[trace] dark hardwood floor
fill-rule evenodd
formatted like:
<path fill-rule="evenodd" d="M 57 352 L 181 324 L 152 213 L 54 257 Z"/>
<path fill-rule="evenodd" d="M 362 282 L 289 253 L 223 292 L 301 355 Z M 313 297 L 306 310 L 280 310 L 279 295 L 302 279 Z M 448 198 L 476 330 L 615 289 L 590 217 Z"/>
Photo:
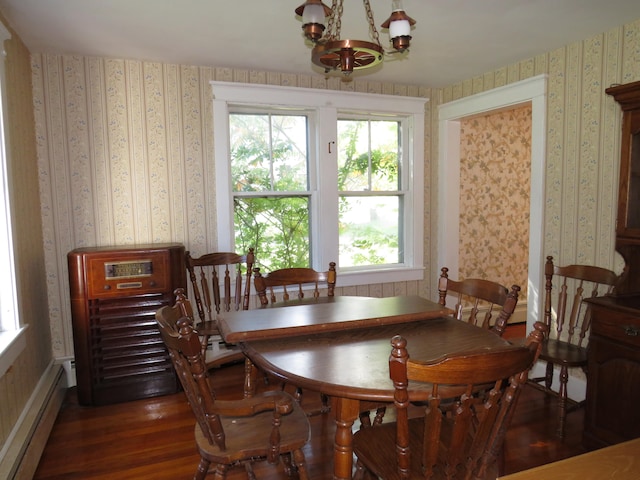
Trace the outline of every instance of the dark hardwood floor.
<path fill-rule="evenodd" d="M 100 407 L 79 406 L 74 389 L 70 389 L 63 407 L 56 422 L 34 478 L 39 480 L 50 479 L 185 479 L 192 478 L 199 460 L 194 441 L 194 418 L 183 393 Z M 555 401 L 532 387 L 525 387 L 521 397 L 507 438 L 505 452 L 505 473 L 510 473 L 582 453 L 581 437 L 583 424 L 583 409 L 568 415 L 566 439 L 562 442 L 555 437 Z M 332 454 L 334 429 L 331 414 L 311 416 L 312 438 L 305 451 L 311 479 L 332 479 Z M 243 365 L 231 365 L 216 371 L 215 386 L 219 398 L 237 398 L 242 395 Z M 284 478 L 278 468 L 268 465 L 256 466 L 257 477 L 264 480 Z M 245 471 L 237 471 L 228 476 L 229 480 L 246 479 Z M 319 401 L 319 395 L 306 391 L 305 401 Z"/>

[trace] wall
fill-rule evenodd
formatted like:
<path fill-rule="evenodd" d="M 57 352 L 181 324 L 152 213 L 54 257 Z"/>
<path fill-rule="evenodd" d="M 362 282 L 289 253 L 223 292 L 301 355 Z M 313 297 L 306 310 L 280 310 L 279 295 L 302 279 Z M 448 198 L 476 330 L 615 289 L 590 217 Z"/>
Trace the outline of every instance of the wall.
<path fill-rule="evenodd" d="M 7 84 L 8 117 L 4 119 L 8 126 L 8 176 L 10 187 L 10 201 L 13 220 L 14 247 L 18 294 L 18 306 L 22 325 L 30 325 L 26 332 L 26 348 L 0 380 L 0 449 L 3 447 L 36 386 L 52 359 L 44 252 L 38 184 L 39 175 L 36 155 L 30 57 L 28 51 L 15 32 L 11 31 L 13 37 L 5 43 Z M 4 18 L 0 18 L 9 30 Z"/>

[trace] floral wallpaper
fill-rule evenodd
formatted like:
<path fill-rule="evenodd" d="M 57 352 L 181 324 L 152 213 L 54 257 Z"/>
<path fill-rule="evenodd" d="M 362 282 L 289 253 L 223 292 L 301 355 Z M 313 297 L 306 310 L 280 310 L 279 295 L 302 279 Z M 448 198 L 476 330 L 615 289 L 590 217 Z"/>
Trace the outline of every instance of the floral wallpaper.
<path fill-rule="evenodd" d="M 459 270 L 460 278 L 483 278 L 496 280 L 508 288 L 515 284 L 521 287 L 520 303 L 526 301 L 529 233 L 529 202 L 531 159 L 531 106 L 528 105 L 460 121 L 460 221 Z"/>

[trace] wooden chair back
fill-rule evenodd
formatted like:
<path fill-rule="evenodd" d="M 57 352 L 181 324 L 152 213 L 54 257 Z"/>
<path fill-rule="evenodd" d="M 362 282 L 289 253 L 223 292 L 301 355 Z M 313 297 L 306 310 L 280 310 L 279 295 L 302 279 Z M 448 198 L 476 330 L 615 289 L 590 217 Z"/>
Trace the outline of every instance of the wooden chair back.
<path fill-rule="evenodd" d="M 255 259 L 254 251 L 252 247 L 247 254 L 243 255 L 232 252 L 218 252 L 210 253 L 194 258 L 189 251 L 185 253 L 185 264 L 191 284 L 199 320 L 195 324 L 200 337 L 202 351 L 210 368 L 216 367 L 232 362 L 244 360 L 244 355 L 236 345 L 228 345 L 221 341 L 217 320 L 218 313 L 236 310 L 248 310 L 250 305 L 252 272 Z"/>
<path fill-rule="evenodd" d="M 327 296 L 332 297 L 334 296 L 337 275 L 335 262 L 330 262 L 328 271 L 320 272 L 310 268 L 288 268 L 275 270 L 263 276 L 258 268 L 254 268 L 254 285 L 262 307 L 282 301 L 283 302 L 289 301 L 292 294 L 297 299 L 302 299 L 306 296 L 303 290 L 304 286 L 312 286 L 312 294 L 313 298 L 319 298 L 321 286 L 326 285 L 327 292 Z M 279 300 L 276 294 L 276 288 L 282 287 L 282 294 Z"/>
<path fill-rule="evenodd" d="M 549 328 L 549 338 L 560 340 L 582 347 L 591 325 L 589 310 L 584 303 L 583 299 L 612 293 L 619 278 L 613 271 L 600 267 L 588 265 L 574 265 L 560 266 L 553 264 L 553 256 L 547 256 L 545 267 L 545 295 L 544 322 Z"/>
<path fill-rule="evenodd" d="M 496 478 L 498 465 L 497 460 L 522 386 L 526 381 L 529 370 L 536 360 L 546 328 L 542 322 L 538 322 L 524 345 L 513 345 L 504 349 L 491 351 L 475 351 L 447 356 L 429 364 L 410 358 L 408 340 L 396 335 L 391 341 L 392 347 L 389 362 L 389 371 L 395 390 L 396 422 L 358 431 L 354 436 L 354 450 L 358 458 L 356 478 L 370 478 L 363 476 L 369 473 L 386 480 L 401 479 L 481 479 Z M 423 416 L 409 415 L 409 407 L 413 389 L 430 391 L 430 397 L 425 407 Z"/>
<path fill-rule="evenodd" d="M 160 333 L 169 352 L 172 362 L 200 428 L 209 443 L 218 445 L 219 448 L 225 448 L 224 435 L 219 418 L 215 411 L 215 399 L 207 380 L 207 370 L 202 353 L 199 337 L 193 326 L 193 319 L 184 313 L 193 310 L 182 289 L 177 289 L 176 294 L 176 302 L 174 306 L 166 306 L 156 311 L 156 319 Z"/>
<path fill-rule="evenodd" d="M 190 252 L 186 252 L 185 257 L 186 268 L 190 279 L 200 322 L 213 321 L 221 311 L 227 312 L 233 310 L 249 310 L 251 290 L 251 278 L 255 261 L 254 249 L 250 248 L 248 253 L 243 255 L 232 252 L 219 252 L 209 253 L 196 258 L 192 257 Z M 232 283 L 235 283 L 234 288 L 232 294 Z"/>
<path fill-rule="evenodd" d="M 499 283 L 484 279 L 466 279 L 458 281 L 452 280 L 448 277 L 448 267 L 442 267 L 438 285 L 440 305 L 446 306 L 446 297 L 452 293 L 456 293 L 456 303 L 454 309 L 455 318 L 486 329 L 491 329 L 500 336 L 504 333 L 506 326 L 516 307 L 520 289 L 519 285 L 513 285 L 510 290 Z M 494 325 L 490 324 L 496 308 L 500 308 Z"/>
<path fill-rule="evenodd" d="M 203 479 L 209 471 L 210 464 L 215 464 L 214 477 L 223 479 L 229 467 L 244 463 L 250 478 L 254 478 L 251 465 L 255 460 L 263 458 L 275 464 L 283 454 L 291 454 L 291 458 L 286 458 L 286 464 L 299 472 L 302 479 L 308 479 L 302 448 L 309 439 L 310 427 L 305 413 L 298 408 L 294 399 L 287 392 L 269 391 L 253 397 L 234 400 L 217 400 L 210 377 L 212 371 L 206 365 L 198 334 L 193 325 L 193 320 L 184 314 L 192 309 L 183 289 L 176 289 L 176 305 L 163 307 L 156 312 L 156 322 L 188 401 L 197 420 L 196 441 L 201 456 L 201 460 L 194 478 Z"/>

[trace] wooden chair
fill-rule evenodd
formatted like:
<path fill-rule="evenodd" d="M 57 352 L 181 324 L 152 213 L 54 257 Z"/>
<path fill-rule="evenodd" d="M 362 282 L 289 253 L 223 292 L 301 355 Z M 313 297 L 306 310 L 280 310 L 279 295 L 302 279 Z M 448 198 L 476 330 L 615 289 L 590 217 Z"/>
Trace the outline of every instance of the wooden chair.
<path fill-rule="evenodd" d="M 335 262 L 330 262 L 328 271 L 320 272 L 310 268 L 287 268 L 275 270 L 263 276 L 258 268 L 254 268 L 254 281 L 256 292 L 258 296 L 262 307 L 265 307 L 280 302 L 286 302 L 290 300 L 290 289 L 295 291 L 295 299 L 303 299 L 305 296 L 304 290 L 305 286 L 313 286 L 311 294 L 314 298 L 320 298 L 320 285 L 326 284 L 327 292 L 327 297 L 333 297 L 335 289 L 337 275 Z M 276 293 L 278 287 L 282 288 L 282 294 L 279 300 Z"/>
<path fill-rule="evenodd" d="M 452 292 L 457 293 L 454 317 L 480 327 L 490 329 L 500 336 L 504 333 L 508 321 L 516 307 L 518 299 L 519 286 L 513 285 L 511 291 L 498 283 L 482 279 L 467 279 L 460 281 L 449 280 L 447 267 L 442 267 L 438 285 L 440 305 L 446 306 L 446 296 Z M 382 423 L 386 410 L 386 405 L 376 405 L 376 413 L 372 421 L 370 417 L 370 411 L 364 411 L 360 413 L 361 427 L 375 426 Z M 490 323 L 493 313 L 494 306 L 502 307 L 494 326 Z M 469 312 L 464 311 L 466 305 Z M 480 313 L 484 310 L 484 314 Z"/>
<path fill-rule="evenodd" d="M 475 351 L 447 356 L 431 363 L 425 363 L 410 358 L 406 339 L 396 335 L 391 341 L 392 346 L 388 369 L 395 388 L 394 398 L 397 414 L 397 421 L 357 431 L 354 435 L 353 446 L 358 459 L 355 479 L 382 478 L 386 480 L 407 479 L 495 479 L 498 473 L 503 440 L 512 417 L 522 384 L 526 383 L 528 371 L 536 360 L 546 327 L 542 322 L 538 322 L 529 337 L 526 345 L 513 345 L 505 350 Z M 409 417 L 408 410 L 414 386 L 423 392 L 426 387 L 431 394 L 422 416 Z"/>
<path fill-rule="evenodd" d="M 303 447 L 310 439 L 310 425 L 305 414 L 290 395 L 281 391 L 269 391 L 253 397 L 234 400 L 218 400 L 211 388 L 211 372 L 205 364 L 198 333 L 194 330 L 192 320 L 183 315 L 183 311 L 192 309 L 182 289 L 177 289 L 176 305 L 162 307 L 156 314 L 156 320 L 161 334 L 190 405 L 196 418 L 195 439 L 201 458 L 194 479 L 204 479 L 210 470 L 216 479 L 224 479 L 230 467 L 244 465 L 250 478 L 254 478 L 252 464 L 256 460 L 266 460 L 273 463 L 283 460 L 285 472 L 291 475 L 297 472 L 301 480 L 308 480 Z"/>
<path fill-rule="evenodd" d="M 310 297 L 316 299 L 320 297 L 321 286 L 326 285 L 328 298 L 334 296 L 337 278 L 336 263 L 330 262 L 328 271 L 320 272 L 310 268 L 287 268 L 275 270 L 263 276 L 258 268 L 254 268 L 254 285 L 262 307 L 285 307 L 290 300 L 301 300 L 305 298 L 304 288 L 311 287 Z M 309 416 L 330 411 L 328 396 L 321 394 L 321 407 L 317 410 L 307 410 Z M 301 387 L 296 387 L 295 397 L 301 404 L 302 400 L 302 391 Z M 255 383 L 255 369 L 246 381 Z M 279 299 L 276 293 L 278 288 L 282 288 L 282 293 Z M 295 298 L 291 299 L 292 294 Z"/>
<path fill-rule="evenodd" d="M 185 257 L 186 268 L 192 285 L 193 295 L 197 309 L 199 320 L 195 326 L 201 338 L 201 343 L 207 364 L 211 368 L 227 363 L 244 360 L 244 355 L 237 346 L 226 344 L 221 340 L 216 318 L 219 313 L 234 310 L 248 310 L 250 305 L 251 279 L 255 257 L 253 247 L 245 256 L 231 252 L 218 252 L 206 254 L 196 258 L 192 257 L 190 252 L 186 252 Z M 232 282 L 235 286 L 232 293 Z"/>
<path fill-rule="evenodd" d="M 490 329 L 500 336 L 504 333 L 508 322 L 516 307 L 520 289 L 519 285 L 513 285 L 510 291 L 504 286 L 496 282 L 483 279 L 466 279 L 458 281 L 451 280 L 448 276 L 448 267 L 442 267 L 438 287 L 440 305 L 446 306 L 446 296 L 452 292 L 457 293 L 457 300 L 454 309 L 454 316 L 458 319 L 483 328 Z M 491 324 L 495 306 L 500 308 L 495 324 Z"/>
<path fill-rule="evenodd" d="M 585 342 L 591 323 L 589 311 L 582 299 L 612 293 L 619 277 L 611 270 L 589 265 L 578 265 L 558 266 L 554 265 L 552 256 L 548 256 L 545 265 L 545 293 L 544 322 L 549 328 L 548 337 L 543 344 L 540 356 L 541 361 L 547 362 L 544 376 L 530 379 L 530 383 L 551 394 L 558 396 L 558 420 L 557 435 L 563 439 L 567 413 L 584 405 L 584 401 L 576 402 L 568 397 L 567 388 L 569 376 L 569 369 L 579 367 L 586 371 L 587 363 L 587 350 Z M 555 365 L 559 366 L 559 384 L 556 388 L 553 383 Z M 558 288 L 554 289 L 554 281 Z"/>
<path fill-rule="evenodd" d="M 448 267 L 442 267 L 438 285 L 440 305 L 446 306 L 446 296 L 452 292 L 457 293 L 454 317 L 480 327 L 490 329 L 500 336 L 504 333 L 508 321 L 516 307 L 518 299 L 519 286 L 513 285 L 511 291 L 500 284 L 492 281 L 481 279 L 468 279 L 457 281 L 448 278 Z M 377 405 L 376 414 L 372 422 L 369 412 L 364 411 L 360 413 L 360 422 L 363 427 L 379 425 L 383 420 L 386 410 L 385 405 Z M 494 326 L 492 326 L 490 321 L 493 315 L 494 306 L 502 307 Z M 468 307 L 468 313 L 464 307 Z"/>

